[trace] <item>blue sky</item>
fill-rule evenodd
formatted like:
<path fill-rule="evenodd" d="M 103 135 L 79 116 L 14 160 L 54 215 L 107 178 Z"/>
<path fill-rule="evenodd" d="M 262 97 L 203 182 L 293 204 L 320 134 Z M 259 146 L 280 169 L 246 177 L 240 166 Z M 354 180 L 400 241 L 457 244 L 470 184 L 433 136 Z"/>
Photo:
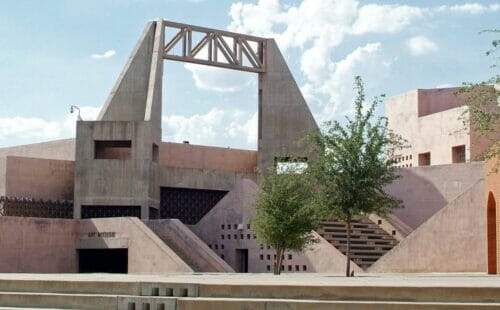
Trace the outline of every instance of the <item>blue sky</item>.
<path fill-rule="evenodd" d="M 298 83 L 301 88 L 318 123 L 331 119 L 341 119 L 351 111 L 353 76 L 360 75 L 364 78 L 369 96 L 384 93 L 389 96 L 415 89 L 459 85 L 465 81 L 480 81 L 492 76 L 491 61 L 483 55 L 493 38 L 491 34 L 477 34 L 484 29 L 500 28 L 500 1 L 385 1 L 321 0 L 286 1 L 156 0 L 16 1 L 4 0 L 0 2 L 0 136 L 0 147 L 65 138 L 74 136 L 74 116 L 69 114 L 69 105 L 81 106 L 84 119 L 93 119 L 108 95 L 147 21 L 158 18 L 276 38 Z M 257 98 L 256 74 L 165 61 L 163 124 L 163 140 L 180 142 L 186 140 L 199 144 L 255 149 Z M 383 114 L 383 106 L 377 112 Z"/>

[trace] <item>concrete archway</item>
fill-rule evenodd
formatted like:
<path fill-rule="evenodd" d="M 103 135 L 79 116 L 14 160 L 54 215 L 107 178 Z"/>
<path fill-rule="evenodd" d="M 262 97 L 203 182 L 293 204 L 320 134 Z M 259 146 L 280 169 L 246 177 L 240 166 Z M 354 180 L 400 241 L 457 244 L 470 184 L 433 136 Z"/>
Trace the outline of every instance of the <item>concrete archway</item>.
<path fill-rule="evenodd" d="M 491 191 L 488 196 L 487 207 L 487 274 L 497 274 L 497 237 L 496 216 L 497 218 L 496 202 L 494 196 Z"/>

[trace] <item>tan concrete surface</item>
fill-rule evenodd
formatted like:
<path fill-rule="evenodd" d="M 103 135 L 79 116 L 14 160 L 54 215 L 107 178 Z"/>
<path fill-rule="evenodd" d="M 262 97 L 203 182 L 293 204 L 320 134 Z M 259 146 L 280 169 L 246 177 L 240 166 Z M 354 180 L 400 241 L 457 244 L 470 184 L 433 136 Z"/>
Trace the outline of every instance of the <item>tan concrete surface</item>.
<path fill-rule="evenodd" d="M 160 145 L 160 165 L 165 166 L 181 168 L 212 170 L 230 171 L 248 173 L 255 173 L 257 164 L 257 151 L 237 149 L 197 145 L 180 143 L 162 142 Z"/>
<path fill-rule="evenodd" d="M 480 180 L 468 190 L 451 202 L 444 208 L 438 212 L 377 261 L 369 268 L 367 272 L 486 272 L 485 229 L 486 220 L 484 206 L 484 181 Z"/>
<path fill-rule="evenodd" d="M 405 223 L 414 229 L 418 227 L 438 211 L 452 201 L 479 180 L 484 178 L 483 162 L 474 162 L 471 163 L 440 165 L 425 167 L 419 167 L 398 169 L 397 172 L 401 177 L 385 188 L 387 193 L 403 201 L 404 208 L 395 209 L 391 212 Z"/>
<path fill-rule="evenodd" d="M 6 185 L 5 196 L 14 197 L 26 197 L 38 199 L 67 200 L 73 200 L 74 188 L 74 161 L 59 160 L 6 156 Z"/>
<path fill-rule="evenodd" d="M 62 160 L 75 160 L 75 139 L 72 138 L 70 139 L 57 140 L 51 141 L 31 144 L 1 148 L 0 149 L 0 157 L 11 156 L 27 157 Z"/>

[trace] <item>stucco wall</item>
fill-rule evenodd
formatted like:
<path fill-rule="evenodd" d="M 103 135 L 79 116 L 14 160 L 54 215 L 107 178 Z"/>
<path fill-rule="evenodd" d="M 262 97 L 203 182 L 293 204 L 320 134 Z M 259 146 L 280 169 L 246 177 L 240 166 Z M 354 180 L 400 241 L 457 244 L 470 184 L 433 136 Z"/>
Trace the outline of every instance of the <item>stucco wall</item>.
<path fill-rule="evenodd" d="M 220 256 L 235 270 L 239 271 L 239 264 L 237 254 L 237 249 L 248 249 L 248 272 L 268 272 L 268 268 L 272 271 L 274 260 L 275 250 L 263 244 L 256 239 L 249 221 L 253 213 L 251 206 L 255 201 L 255 195 L 258 189 L 257 185 L 252 180 L 244 179 L 237 182 L 231 191 L 203 218 L 195 225 L 190 226 L 193 231 Z M 346 257 L 328 242 L 316 234 L 316 236 L 320 241 L 313 249 L 300 253 L 291 252 L 286 254 L 283 263 L 285 272 L 297 272 L 345 272 Z M 351 263 L 356 273 L 363 272 L 356 264 Z"/>
<path fill-rule="evenodd" d="M 5 195 L 11 197 L 25 197 L 41 199 L 73 200 L 74 182 L 74 162 L 72 161 L 18 157 L 8 156 L 6 159 L 6 190 Z"/>
<path fill-rule="evenodd" d="M 75 234 L 76 222 L 72 220 L 56 219 L 22 218 L 24 217 L 0 217 L 0 272 L 20 272 L 43 273 L 72 273 L 78 271 L 77 262 L 77 253 L 75 249 Z"/>
<path fill-rule="evenodd" d="M 399 169 L 398 173 L 401 177 L 385 188 L 387 193 L 403 201 L 404 208 L 392 210 L 394 214 L 405 223 L 415 229 L 434 214 L 478 181 L 484 177 L 483 166 L 484 162 L 472 162 L 474 163 L 453 164 L 423 167 L 407 168 Z"/>
<path fill-rule="evenodd" d="M 458 107 L 463 105 L 465 97 L 463 94 L 455 94 L 460 88 L 457 87 L 453 88 L 447 88 L 425 89 L 417 89 L 418 97 L 418 115 L 423 116 L 439 112 Z"/>
<path fill-rule="evenodd" d="M 370 267 L 368 272 L 485 272 L 486 268 L 484 188 L 484 180 L 479 180 L 468 190 L 458 197 L 428 220 Z"/>
<path fill-rule="evenodd" d="M 452 147 L 461 145 L 465 145 L 466 151 L 466 160 L 470 160 L 470 141 L 468 130 L 464 130 L 463 123 L 459 119 L 466 107 L 457 107 L 457 100 L 452 92 L 448 91 L 441 94 L 436 94 L 430 90 L 416 90 L 388 98 L 386 105 L 386 114 L 389 120 L 389 128 L 407 140 L 410 147 L 402 150 L 400 154 L 405 159 L 397 165 L 418 167 L 418 154 L 431 152 L 431 165 L 439 165 L 452 163 Z M 425 111 L 420 118 L 419 107 Z"/>
<path fill-rule="evenodd" d="M 23 145 L 3 148 L 0 148 L 0 157 L 9 156 L 7 155 L 13 156 L 28 157 L 49 159 L 66 160 L 75 160 L 75 139 L 64 139 L 62 140 L 57 140 L 46 142 Z"/>
<path fill-rule="evenodd" d="M 160 146 L 160 165 L 165 166 L 181 168 L 186 168 L 212 170 L 231 171 L 247 173 L 255 173 L 257 164 L 257 152 L 250 150 L 235 149 L 178 143 L 162 142 Z"/>

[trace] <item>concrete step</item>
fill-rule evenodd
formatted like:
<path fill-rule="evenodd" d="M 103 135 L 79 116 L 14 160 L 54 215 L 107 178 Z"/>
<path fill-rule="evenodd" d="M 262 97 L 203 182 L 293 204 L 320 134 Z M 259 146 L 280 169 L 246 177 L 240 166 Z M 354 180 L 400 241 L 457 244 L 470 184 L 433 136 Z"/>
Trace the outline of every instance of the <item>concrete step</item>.
<path fill-rule="evenodd" d="M 453 303 L 431 302 L 402 302 L 380 301 L 363 301 L 341 300 L 330 301 L 320 300 L 272 299 L 227 298 L 179 298 L 177 304 L 177 310 L 196 310 L 200 309 L 209 310 L 233 310 L 250 309 L 261 310 L 286 309 L 303 310 L 356 309 L 404 309 L 466 309 L 500 309 L 500 303 Z"/>
<path fill-rule="evenodd" d="M 71 294 L 51 293 L 29 292 L 0 292 L 0 304 L 2 307 L 32 308 L 47 308 L 52 309 L 56 308 L 67 309 L 87 309 L 91 310 L 96 309 L 116 309 L 120 310 L 137 309 L 153 309 L 176 310 L 176 297 L 170 297 L 136 296 L 91 294 Z"/>

